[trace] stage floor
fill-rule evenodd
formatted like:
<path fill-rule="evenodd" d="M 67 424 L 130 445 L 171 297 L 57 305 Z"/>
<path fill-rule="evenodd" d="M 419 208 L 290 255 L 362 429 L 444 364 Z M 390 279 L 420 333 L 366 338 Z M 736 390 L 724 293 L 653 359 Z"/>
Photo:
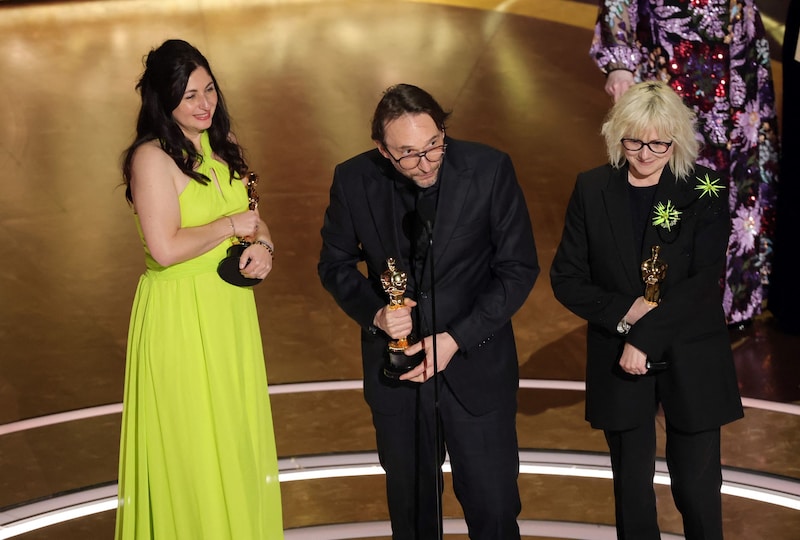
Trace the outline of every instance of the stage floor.
<path fill-rule="evenodd" d="M 270 384 L 278 451 L 288 472 L 304 458 L 334 453 L 374 467 L 375 444 L 370 416 L 357 384 L 361 376 L 358 330 L 321 287 L 316 273 L 322 217 L 335 164 L 370 147 L 369 120 L 383 89 L 399 81 L 422 85 L 452 112 L 450 135 L 488 143 L 510 153 L 530 207 L 543 272 L 527 302 L 514 319 L 522 378 L 527 380 L 519 395 L 518 436 L 528 464 L 562 461 L 574 465 L 606 453 L 604 438 L 583 421 L 584 323 L 555 302 L 547 275 L 562 228 L 566 202 L 577 173 L 606 161 L 599 129 L 610 103 L 588 51 L 596 10 L 594 2 L 561 0 L 416 2 L 412 1 L 100 0 L 88 2 L 0 4 L 0 72 L 6 97 L 0 101 L 0 172 L 0 412 L 0 539 L 11 514 L 57 495 L 112 488 L 117 476 L 118 442 L 128 320 L 143 257 L 132 215 L 120 186 L 120 154 L 133 138 L 138 103 L 135 89 L 145 53 L 169 37 L 189 40 L 208 57 L 224 92 L 236 131 L 261 179 L 261 212 L 272 229 L 277 251 L 274 271 L 256 291 Z M 800 496 L 800 337 L 779 333 L 768 313 L 749 327 L 731 332 L 743 395 L 748 398 L 745 419 L 723 428 L 723 459 L 732 480 L 739 472 L 750 481 L 773 480 Z M 556 522 L 610 526 L 614 522 L 612 485 L 606 477 L 566 476 L 567 466 L 549 473 L 534 467 L 520 479 L 527 538 L 545 538 L 537 524 Z M 283 481 L 285 528 L 388 520 L 382 475 Z M 727 540 L 792 540 L 800 529 L 800 509 L 760 502 L 732 493 L 723 496 Z M 114 513 L 108 510 L 18 536 L 24 540 L 107 539 L 113 537 Z M 664 533 L 681 534 L 682 527 L 667 486 L 658 485 L 660 520 Z M 16 424 L 21 420 L 84 409 L 91 411 L 85 418 L 38 427 Z M 448 480 L 443 507 L 446 518 L 461 517 Z M 570 538 L 611 538 L 610 528 L 599 528 L 595 535 Z M 455 525 L 446 538 L 467 538 Z M 311 388 L 292 385 L 318 381 L 329 384 Z M 315 532 L 309 538 L 346 538 Z"/>

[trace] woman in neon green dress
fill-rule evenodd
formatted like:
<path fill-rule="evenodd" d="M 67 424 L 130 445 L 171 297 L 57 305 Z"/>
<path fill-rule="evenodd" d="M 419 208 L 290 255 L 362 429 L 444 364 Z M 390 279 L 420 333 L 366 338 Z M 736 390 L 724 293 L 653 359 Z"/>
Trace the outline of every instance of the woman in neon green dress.
<path fill-rule="evenodd" d="M 123 174 L 143 243 L 147 269 L 138 282 L 129 329 L 119 474 L 119 505 L 116 524 L 116 540 L 269 540 L 283 538 L 278 469 L 261 339 L 252 288 L 230 285 L 218 276 L 215 269 L 236 235 L 252 243 L 241 257 L 240 271 L 244 277 L 263 279 L 272 268 L 272 242 L 268 228 L 257 212 L 248 208 L 248 198 L 243 179 L 248 169 L 241 149 L 230 132 L 230 119 L 208 62 L 197 49 L 183 41 L 170 40 L 149 53 L 138 88 L 142 97 L 136 140 L 125 153 Z"/>

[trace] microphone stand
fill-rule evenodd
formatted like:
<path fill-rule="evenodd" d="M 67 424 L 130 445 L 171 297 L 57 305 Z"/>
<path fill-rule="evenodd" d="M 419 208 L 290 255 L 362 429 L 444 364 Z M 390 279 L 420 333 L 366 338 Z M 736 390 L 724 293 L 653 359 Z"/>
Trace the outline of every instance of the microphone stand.
<path fill-rule="evenodd" d="M 436 513 L 438 525 L 437 532 L 437 540 L 441 540 L 443 533 L 442 498 L 442 474 L 440 461 L 441 451 L 441 432 L 439 416 L 439 391 L 437 342 L 435 282 L 433 244 L 433 228 L 431 222 L 427 219 L 426 223 L 429 239 L 428 256 L 429 254 L 431 285 L 430 289 L 431 295 L 431 318 L 432 334 L 433 364 L 434 372 L 433 376 L 434 392 L 434 414 L 435 430 L 434 434 L 435 454 L 435 467 Z"/>

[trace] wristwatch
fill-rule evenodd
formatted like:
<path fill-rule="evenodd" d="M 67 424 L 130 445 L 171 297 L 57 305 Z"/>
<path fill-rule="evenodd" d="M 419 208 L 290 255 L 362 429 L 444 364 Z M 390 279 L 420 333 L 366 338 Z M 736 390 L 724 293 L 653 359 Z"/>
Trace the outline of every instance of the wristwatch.
<path fill-rule="evenodd" d="M 626 320 L 624 316 L 618 323 L 617 326 L 617 331 L 619 334 L 626 335 L 628 334 L 631 328 L 631 326 Z"/>

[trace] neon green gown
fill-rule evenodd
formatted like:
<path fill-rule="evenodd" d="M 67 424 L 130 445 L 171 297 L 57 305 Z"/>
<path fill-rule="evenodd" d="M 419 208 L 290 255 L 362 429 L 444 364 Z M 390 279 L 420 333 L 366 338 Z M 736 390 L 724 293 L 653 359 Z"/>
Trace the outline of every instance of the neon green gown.
<path fill-rule="evenodd" d="M 280 492 L 275 444 L 260 331 L 252 288 L 233 287 L 216 274 L 217 263 L 224 257 L 230 242 L 226 241 L 196 258 L 164 268 L 157 263 L 144 245 L 147 269 L 140 279 L 133 304 L 128 339 L 119 469 L 119 500 L 115 539 L 120 540 L 268 540 L 283 538 Z M 211 168 L 220 182 L 202 185 L 192 180 L 180 196 L 181 227 L 201 226 L 223 216 L 245 211 L 248 203 L 246 191 L 241 181 L 230 182 L 227 166 L 213 159 L 206 133 L 202 139 L 204 158 L 199 170 L 212 179 Z"/>

